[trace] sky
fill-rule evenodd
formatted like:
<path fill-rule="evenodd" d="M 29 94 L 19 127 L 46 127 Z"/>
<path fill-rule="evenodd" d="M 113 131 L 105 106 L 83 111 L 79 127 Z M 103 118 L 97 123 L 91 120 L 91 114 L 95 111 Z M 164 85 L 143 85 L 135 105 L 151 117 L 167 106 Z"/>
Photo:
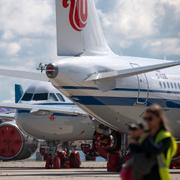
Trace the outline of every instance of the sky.
<path fill-rule="evenodd" d="M 142 0 L 95 0 L 102 25 L 106 38 L 113 51 L 120 55 L 134 56 L 143 57 L 163 59 L 180 59 L 180 0 L 152 0 L 148 1 Z M 35 69 L 40 62 L 47 63 L 56 58 L 56 40 L 55 17 L 55 11 L 54 0 L 0 0 L 0 66 L 4 66 L 14 68 Z M 14 96 L 14 83 L 21 83 L 25 89 L 32 81 L 9 78 L 0 77 L 0 101 L 6 101 L 13 100 Z"/>

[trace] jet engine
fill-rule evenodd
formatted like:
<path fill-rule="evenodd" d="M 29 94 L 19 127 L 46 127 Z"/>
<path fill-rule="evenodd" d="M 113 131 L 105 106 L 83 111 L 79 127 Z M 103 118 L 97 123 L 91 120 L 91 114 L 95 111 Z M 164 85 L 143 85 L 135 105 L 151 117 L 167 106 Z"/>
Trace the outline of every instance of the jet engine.
<path fill-rule="evenodd" d="M 37 140 L 33 139 L 33 138 L 26 135 L 21 131 L 15 123 L 16 122 L 5 122 L 0 124 L 0 160 L 6 161 L 17 160 L 22 160 L 28 158 L 36 151 L 38 144 Z"/>

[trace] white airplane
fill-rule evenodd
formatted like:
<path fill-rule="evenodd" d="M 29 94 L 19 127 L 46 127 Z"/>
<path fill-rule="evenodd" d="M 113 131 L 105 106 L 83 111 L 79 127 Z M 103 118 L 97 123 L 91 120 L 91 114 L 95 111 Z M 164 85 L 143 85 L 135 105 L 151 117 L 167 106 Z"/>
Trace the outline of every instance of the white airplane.
<path fill-rule="evenodd" d="M 79 106 L 98 120 L 109 127 L 122 133 L 126 132 L 127 128 L 127 123 L 141 120 L 141 116 L 147 106 L 157 103 L 167 110 L 167 114 L 170 120 L 170 127 L 177 138 L 180 138 L 180 79 L 180 61 L 170 61 L 142 58 L 118 56 L 111 51 L 104 37 L 99 21 L 94 2 L 94 0 L 73 1 L 69 2 L 66 0 L 62 1 L 56 0 L 57 24 L 57 51 L 59 56 L 69 56 L 65 58 L 62 57 L 53 64 L 49 64 L 46 69 L 46 73 L 49 80 L 53 85 L 68 96 L 72 100 L 78 104 Z"/>
<path fill-rule="evenodd" d="M 169 121 L 170 127 L 177 138 L 180 138 L 180 110 L 180 73 L 179 69 L 180 61 L 173 61 L 132 57 L 118 56 L 111 51 L 104 37 L 93 0 L 61 0 L 63 1 L 56 0 L 57 28 L 57 54 L 62 57 L 56 59 L 54 63 L 49 64 L 46 69 L 46 75 L 42 74 L 41 76 L 36 72 L 28 72 L 24 71 L 0 69 L 0 75 L 13 76 L 45 81 L 50 81 L 55 87 L 61 91 L 84 110 L 94 117 L 100 122 L 112 129 L 121 133 L 126 133 L 127 129 L 126 124 L 130 122 L 139 121 L 146 107 L 152 104 L 157 103 L 166 109 L 168 117 L 172 121 Z"/>
<path fill-rule="evenodd" d="M 0 107 L 7 108 L 16 109 L 16 113 L 7 110 L 1 111 L 0 115 L 0 119 L 4 121 L 0 125 L 0 160 L 14 160 L 25 159 L 29 157 L 34 153 L 37 148 L 37 139 L 46 141 L 47 145 L 46 151 L 46 155 L 49 154 L 56 158 L 59 145 L 64 145 L 68 142 L 73 142 L 79 140 L 83 141 L 86 140 L 93 140 L 95 131 L 99 123 L 91 119 L 89 115 L 76 106 L 73 102 L 63 95 L 49 83 L 39 82 L 41 83 L 36 83 L 28 87 L 28 88 L 24 93 L 20 85 L 16 85 L 15 91 L 15 97 L 16 103 L 0 103 Z M 48 163 L 49 159 L 46 159 L 46 168 Z M 8 122 L 12 119 L 14 119 L 17 121 Z"/>

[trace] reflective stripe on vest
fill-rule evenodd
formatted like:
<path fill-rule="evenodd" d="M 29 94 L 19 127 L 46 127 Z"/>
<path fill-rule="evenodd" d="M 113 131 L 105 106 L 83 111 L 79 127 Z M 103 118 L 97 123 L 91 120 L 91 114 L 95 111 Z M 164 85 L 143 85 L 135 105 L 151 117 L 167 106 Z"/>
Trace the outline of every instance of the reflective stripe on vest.
<path fill-rule="evenodd" d="M 170 132 L 163 130 L 161 130 L 158 134 L 155 140 L 156 145 L 157 144 L 164 140 L 164 139 L 169 138 L 171 139 L 171 143 L 170 147 L 169 147 L 166 155 L 163 153 L 161 153 L 161 154 L 157 156 L 157 159 L 159 167 L 159 171 L 161 179 L 162 180 L 170 180 L 171 178 L 170 179 L 169 168 L 170 164 L 173 157 L 176 153 L 177 149 L 177 144 L 175 139 L 171 134 Z"/>

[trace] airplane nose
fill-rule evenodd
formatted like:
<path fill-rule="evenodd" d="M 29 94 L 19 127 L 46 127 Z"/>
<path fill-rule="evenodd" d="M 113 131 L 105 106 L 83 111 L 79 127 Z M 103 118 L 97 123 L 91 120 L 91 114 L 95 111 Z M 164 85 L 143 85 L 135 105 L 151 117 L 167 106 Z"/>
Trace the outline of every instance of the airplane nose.
<path fill-rule="evenodd" d="M 54 64 L 48 64 L 46 68 L 46 74 L 48 78 L 53 79 L 57 77 L 58 73 L 58 66 L 57 66 Z"/>

